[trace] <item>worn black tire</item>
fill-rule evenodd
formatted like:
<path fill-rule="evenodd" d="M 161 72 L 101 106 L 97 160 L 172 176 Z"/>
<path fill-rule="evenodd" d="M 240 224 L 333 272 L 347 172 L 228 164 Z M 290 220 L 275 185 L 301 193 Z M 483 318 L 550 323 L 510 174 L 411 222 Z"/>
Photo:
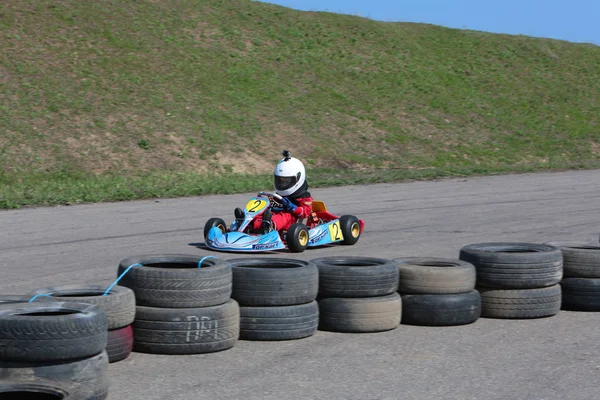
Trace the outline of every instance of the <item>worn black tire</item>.
<path fill-rule="evenodd" d="M 96 305 L 103 309 L 106 315 L 108 329 L 111 330 L 121 328 L 131 324 L 135 317 L 135 294 L 131 289 L 121 286 L 114 286 L 106 296 L 102 296 L 108 287 L 94 284 L 89 285 L 67 285 L 42 288 L 34 291 L 31 295 L 48 294 L 52 296 L 41 296 L 36 298 L 33 302 L 50 301 L 72 302 L 92 304 Z"/>
<path fill-rule="evenodd" d="M 131 325 L 126 327 L 114 330 L 109 330 L 108 332 L 106 349 L 110 363 L 118 362 L 127 358 L 130 354 L 132 352 L 134 340 L 133 333 L 133 329 Z"/>
<path fill-rule="evenodd" d="M 555 285 L 550 287 L 520 290 L 503 290 L 487 288 L 478 288 L 482 301 L 482 312 L 480 316 L 490 318 L 517 319 L 528 319 L 545 317 L 549 317 L 555 315 L 559 312 L 561 305 L 561 290 L 560 285 Z"/>
<path fill-rule="evenodd" d="M 307 227 L 303 224 L 299 223 L 295 223 L 290 226 L 286 233 L 286 240 L 287 246 L 290 252 L 297 253 L 303 252 L 306 248 L 308 244 L 309 240 L 309 232 Z"/>
<path fill-rule="evenodd" d="M 475 322 L 481 315 L 481 298 L 478 290 L 471 290 L 471 292 L 451 294 L 410 294 L 402 295 L 402 318 L 401 323 L 405 324 L 425 326 L 442 326 L 463 325 Z"/>
<path fill-rule="evenodd" d="M 43 303 L 17 303 L 0 305 L 0 359 L 8 361 L 31 361 L 38 362 L 74 359 L 95 356 L 104 350 L 107 338 L 107 328 L 106 317 L 102 309 L 94 305 L 79 303 L 53 302 Z"/>
<path fill-rule="evenodd" d="M 319 329 L 327 331 L 364 333 L 371 332 L 378 332 L 391 330 L 397 328 L 400 323 L 401 319 L 402 308 L 401 299 L 397 292 L 389 295 L 384 296 L 361 298 L 322 298 L 318 300 L 320 317 Z"/>
<path fill-rule="evenodd" d="M 316 299 L 319 286 L 318 280 L 319 276 L 318 269 L 314 263 L 307 261 L 283 258 L 252 257 L 254 258 L 243 258 L 231 259 L 227 261 L 231 266 L 233 273 L 233 283 L 232 298 L 239 302 L 240 306 L 276 306 L 308 303 Z"/>
<path fill-rule="evenodd" d="M 600 246 L 591 244 L 576 242 L 550 242 L 546 244 L 555 246 L 559 248 L 563 255 L 563 277 L 592 278 L 600 278 Z"/>
<path fill-rule="evenodd" d="M 240 307 L 240 339 L 249 340 L 260 340 L 271 341 L 288 340 L 304 338 L 311 336 L 317 331 L 319 323 L 319 313 L 317 301 L 313 301 L 305 304 L 285 306 L 257 307 Z"/>
<path fill-rule="evenodd" d="M 360 228 L 360 224 L 358 218 L 352 215 L 343 215 L 339 218 L 340 226 L 342 231 L 343 239 L 341 243 L 344 245 L 353 245 L 358 242 L 361 234 Z"/>
<path fill-rule="evenodd" d="M 137 305 L 141 306 L 163 308 L 193 308 L 213 306 L 225 303 L 231 297 L 231 268 L 223 261 L 213 258 L 205 259 L 199 269 L 198 264 L 202 257 L 191 255 L 170 255 L 153 255 L 129 258 L 122 261 L 118 268 L 118 276 L 133 264 L 139 264 L 143 266 L 135 266 L 120 280 L 119 285 L 128 287 L 134 291 Z"/>
<path fill-rule="evenodd" d="M 319 271 L 319 296 L 324 297 L 370 297 L 387 295 L 396 292 L 398 288 L 398 279 L 399 275 L 398 266 L 395 261 L 381 258 L 352 256 L 335 256 L 318 258 L 311 260 L 317 267 Z"/>
<path fill-rule="evenodd" d="M 219 227 L 219 228 L 224 234 L 227 230 L 227 226 L 224 220 L 220 218 L 210 218 L 205 224 L 203 234 L 204 232 L 204 238 L 205 240 L 211 228 L 215 227 Z"/>
<path fill-rule="evenodd" d="M 76 393 L 86 392 L 86 399 L 101 400 L 107 398 L 109 389 L 109 381 L 108 370 L 109 362 L 107 353 L 104 351 L 96 356 L 59 362 L 18 362 L 0 361 L 0 380 L 7 380 L 13 382 L 27 382 L 34 383 L 42 380 L 48 382 L 68 382 L 72 387 L 71 392 Z M 1 391 L 0 398 L 3 398 Z"/>
<path fill-rule="evenodd" d="M 399 273 L 399 284 L 398 291 L 403 294 L 451 294 L 466 293 L 471 291 L 475 288 L 476 278 L 476 271 L 474 266 L 468 262 L 455 259 L 443 258 L 430 258 L 408 257 L 393 260 L 398 263 Z"/>
<path fill-rule="evenodd" d="M 35 379 L 35 381 L 29 380 L 22 382 L 4 382 L 0 381 L 0 399 L 5 400 L 91 400 L 91 398 L 77 392 L 77 386 L 66 382 L 59 382 L 47 381 L 40 379 Z"/>
<path fill-rule="evenodd" d="M 556 247 L 545 244 L 527 243 L 481 243 L 464 246 L 460 251 L 460 260 L 467 261 L 475 266 L 477 274 L 477 287 L 484 287 L 508 289 L 529 289 L 553 286 L 559 283 L 562 278 L 563 270 L 563 260 L 561 251 Z"/>
<path fill-rule="evenodd" d="M 600 279 L 594 278 L 566 278 L 561 281 L 562 295 L 562 309 L 573 311 L 600 311 Z"/>
<path fill-rule="evenodd" d="M 209 307 L 177 309 L 155 308 L 138 306 L 136 319 L 133 325 L 134 335 L 134 351 L 138 352 L 158 354 L 199 354 L 220 351 L 233 347 L 239 338 L 240 316 L 238 303 L 232 299 L 223 304 Z"/>

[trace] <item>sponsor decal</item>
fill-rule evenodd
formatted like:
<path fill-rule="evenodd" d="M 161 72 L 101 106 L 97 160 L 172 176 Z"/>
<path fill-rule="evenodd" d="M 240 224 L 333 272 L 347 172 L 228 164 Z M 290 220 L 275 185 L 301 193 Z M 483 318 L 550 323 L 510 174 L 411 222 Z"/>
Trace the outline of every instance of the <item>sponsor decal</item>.
<path fill-rule="evenodd" d="M 315 237 L 311 239 L 310 238 L 310 243 L 316 243 L 320 241 L 327 233 L 328 232 L 324 230 Z"/>
<path fill-rule="evenodd" d="M 278 243 L 269 243 L 267 244 L 256 244 L 252 245 L 252 249 L 257 250 L 262 250 L 271 249 L 277 247 Z"/>

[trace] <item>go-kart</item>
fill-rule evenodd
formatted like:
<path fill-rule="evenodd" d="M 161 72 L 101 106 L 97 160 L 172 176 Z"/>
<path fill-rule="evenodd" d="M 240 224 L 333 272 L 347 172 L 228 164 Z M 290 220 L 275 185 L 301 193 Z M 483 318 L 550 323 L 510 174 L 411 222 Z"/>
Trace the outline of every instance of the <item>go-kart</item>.
<path fill-rule="evenodd" d="M 285 249 L 286 247 L 292 252 L 302 252 L 308 247 L 321 246 L 334 243 L 352 245 L 357 242 L 364 228 L 364 221 L 352 215 L 343 215 L 339 217 L 327 211 L 325 204 L 321 201 L 313 201 L 312 212 L 308 218 L 303 218 L 291 225 L 289 229 L 282 231 L 272 230 L 267 233 L 259 233 L 254 231 L 253 224 L 254 219 L 263 214 L 265 210 L 281 207 L 281 198 L 278 194 L 266 192 L 259 192 L 256 197 L 252 197 L 245 207 L 244 217 L 242 221 L 234 220 L 228 228 L 224 220 L 220 218 L 209 218 L 204 227 L 205 244 L 211 249 L 224 251 L 255 252 Z"/>

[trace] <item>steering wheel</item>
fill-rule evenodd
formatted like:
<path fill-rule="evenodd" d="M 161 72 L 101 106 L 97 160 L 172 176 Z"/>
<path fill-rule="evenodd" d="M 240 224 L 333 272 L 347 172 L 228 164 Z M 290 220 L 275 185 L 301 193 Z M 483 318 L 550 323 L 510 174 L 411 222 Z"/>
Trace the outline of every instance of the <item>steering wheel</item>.
<path fill-rule="evenodd" d="M 256 195 L 259 197 L 261 196 L 269 198 L 271 204 L 271 208 L 276 207 L 280 207 L 281 205 L 282 196 L 279 195 L 275 193 L 261 191 Z"/>

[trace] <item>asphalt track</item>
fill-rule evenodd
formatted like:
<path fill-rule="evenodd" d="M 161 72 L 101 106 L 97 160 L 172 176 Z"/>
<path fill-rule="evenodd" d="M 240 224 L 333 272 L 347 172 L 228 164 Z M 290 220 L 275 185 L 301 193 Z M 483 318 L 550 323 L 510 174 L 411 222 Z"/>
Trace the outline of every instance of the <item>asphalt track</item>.
<path fill-rule="evenodd" d="M 597 399 L 600 383 L 600 313 L 561 312 L 555 317 L 532 320 L 501 320 L 481 318 L 472 325 L 436 328 L 402 325 L 394 331 L 372 334 L 344 334 L 318 331 L 312 338 L 282 342 L 239 341 L 234 348 L 210 355 L 168 356 L 134 353 L 127 360 L 110 365 L 111 400 L 188 400 L 207 399 L 218 400 L 353 399 L 367 400 L 384 399 Z M 315 198 L 323 200 L 334 214 L 355 214 L 366 221 L 366 228 L 357 245 L 349 247 L 335 246 L 297 254 L 281 253 L 269 256 L 307 259 L 336 255 L 365 255 L 389 258 L 415 256 L 456 258 L 462 245 L 494 241 L 570 241 L 597 242 L 600 229 L 600 170 L 499 176 L 311 190 Z M 248 194 L 0 211 L 0 290 L 2 294 L 21 294 L 49 285 L 84 283 L 110 283 L 116 278 L 117 262 L 134 254 L 182 253 L 234 258 L 240 255 L 216 253 L 190 245 L 202 242 L 202 226 L 211 215 L 231 219 L 234 207 L 245 204 Z"/>

